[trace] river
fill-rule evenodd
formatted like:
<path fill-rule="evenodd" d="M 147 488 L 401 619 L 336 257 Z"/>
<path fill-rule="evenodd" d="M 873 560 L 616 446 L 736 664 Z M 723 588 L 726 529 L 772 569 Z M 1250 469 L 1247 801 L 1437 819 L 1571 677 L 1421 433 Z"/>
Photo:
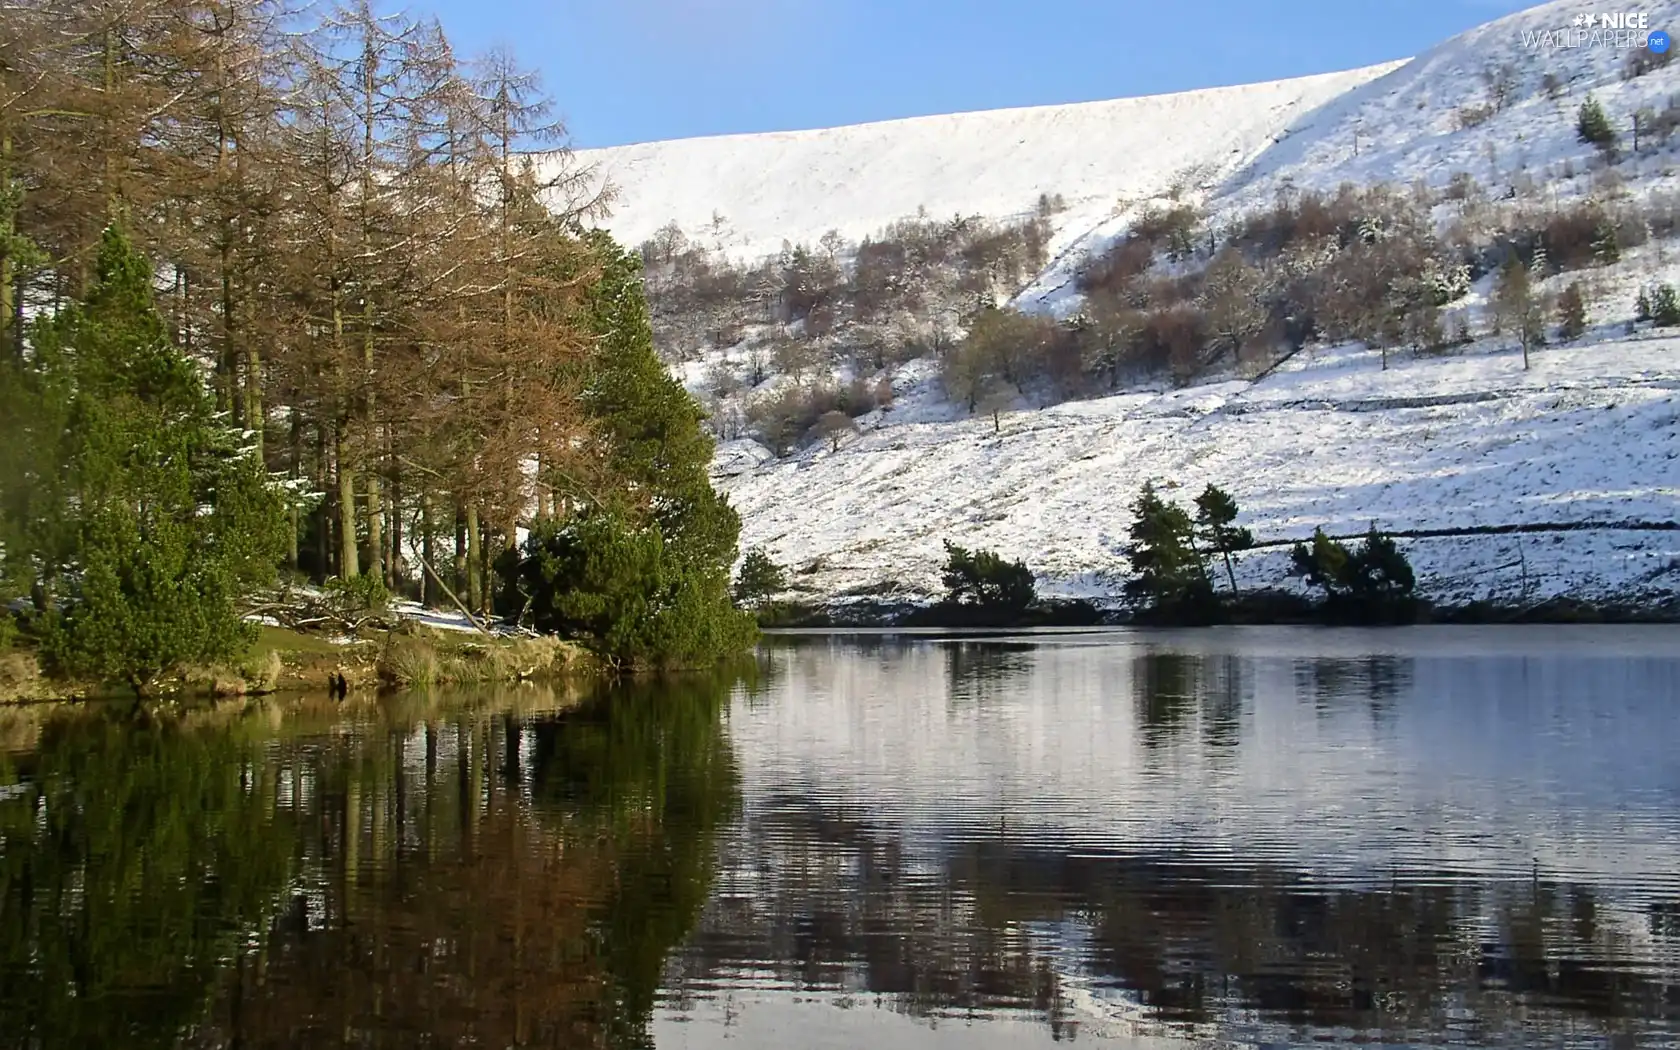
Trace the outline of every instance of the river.
<path fill-rule="evenodd" d="M 0 1048 L 361 1046 L 794 1047 L 1239 1046 L 1342 1042 L 1371 1046 L 1680 1046 L 1680 631 L 1666 626 L 1379 630 L 1052 631 L 984 636 L 904 632 L 775 635 L 751 663 L 724 673 L 599 688 L 529 686 L 356 699 L 288 698 L 148 712 L 100 706 L 0 709 Z"/>

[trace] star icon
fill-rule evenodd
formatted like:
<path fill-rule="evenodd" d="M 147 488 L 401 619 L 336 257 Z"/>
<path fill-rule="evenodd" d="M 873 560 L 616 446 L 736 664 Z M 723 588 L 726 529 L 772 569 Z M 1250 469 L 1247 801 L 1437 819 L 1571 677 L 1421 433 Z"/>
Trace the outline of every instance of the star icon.
<path fill-rule="evenodd" d="M 1594 28 L 1596 21 L 1598 15 L 1590 13 L 1584 16 L 1586 28 Z"/>
<path fill-rule="evenodd" d="M 1587 21 L 1587 16 L 1579 14 L 1573 18 L 1573 25 L 1578 28 L 1586 25 Z"/>

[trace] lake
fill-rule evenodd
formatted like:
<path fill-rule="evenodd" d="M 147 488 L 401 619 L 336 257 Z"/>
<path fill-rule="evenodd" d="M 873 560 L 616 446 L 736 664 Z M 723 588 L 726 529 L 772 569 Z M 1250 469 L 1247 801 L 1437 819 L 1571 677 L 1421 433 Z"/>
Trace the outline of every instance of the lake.
<path fill-rule="evenodd" d="M 774 635 L 749 665 L 718 674 L 598 688 L 537 686 L 354 699 L 297 698 L 148 712 L 96 707 L 0 709 L 0 1048 L 389 1046 L 780 1047 L 1266 1046 L 1339 1041 L 1369 1046 L 1680 1046 L 1680 629 L 1626 626 L 1335 630 L 1055 631 L 984 636 L 904 632 Z"/>

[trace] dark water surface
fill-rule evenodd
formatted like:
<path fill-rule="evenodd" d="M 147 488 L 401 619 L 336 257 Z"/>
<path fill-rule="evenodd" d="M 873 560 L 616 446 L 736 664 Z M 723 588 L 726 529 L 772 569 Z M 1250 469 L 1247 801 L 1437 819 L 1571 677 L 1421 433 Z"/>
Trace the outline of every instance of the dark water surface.
<path fill-rule="evenodd" d="M 776 637 L 745 672 L 630 686 L 579 699 L 533 687 L 350 703 L 276 702 L 147 718 L 105 708 L 0 710 L 0 1047 L 554 1046 L 559 1047 L 1016 1047 L 1068 1042 L 1162 1046 L 1291 1045 L 1680 1046 L 1680 630 L 1615 627 L 1324 632 L 1263 629 L 1174 633 L 1064 633 L 956 638 L 916 634 Z"/>

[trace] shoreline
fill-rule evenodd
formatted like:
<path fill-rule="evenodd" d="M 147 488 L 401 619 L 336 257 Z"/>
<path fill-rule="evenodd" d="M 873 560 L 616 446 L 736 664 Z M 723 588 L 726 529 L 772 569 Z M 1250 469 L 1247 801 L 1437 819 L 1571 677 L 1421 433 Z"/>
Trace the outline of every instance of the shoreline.
<path fill-rule="evenodd" d="M 900 628 L 941 630 L 1076 627 L 1135 627 L 1292 626 L 1362 627 L 1432 625 L 1680 624 L 1680 597 L 1653 602 L 1608 603 L 1564 598 L 1519 607 L 1487 602 L 1435 606 L 1422 602 L 1410 617 L 1378 619 L 1338 616 L 1322 604 L 1275 591 L 1246 595 L 1238 606 L 1224 605 L 1199 617 L 1154 616 L 1099 606 L 1083 600 L 1045 602 L 1018 615 L 973 607 L 911 602 L 833 602 L 781 603 L 759 613 L 761 630 L 804 629 Z"/>
<path fill-rule="evenodd" d="M 409 623 L 377 636 L 341 641 L 265 624 L 250 651 L 238 661 L 191 670 L 141 701 L 186 698 L 216 700 L 283 695 L 330 694 L 330 678 L 341 674 L 351 696 L 432 687 L 594 679 L 603 671 L 596 658 L 579 644 L 555 638 L 508 635 L 494 637 Z M 129 692 L 82 681 L 56 679 L 44 674 L 33 651 L 15 648 L 0 654 L 0 707 L 49 703 L 88 703 L 138 699 Z"/>

